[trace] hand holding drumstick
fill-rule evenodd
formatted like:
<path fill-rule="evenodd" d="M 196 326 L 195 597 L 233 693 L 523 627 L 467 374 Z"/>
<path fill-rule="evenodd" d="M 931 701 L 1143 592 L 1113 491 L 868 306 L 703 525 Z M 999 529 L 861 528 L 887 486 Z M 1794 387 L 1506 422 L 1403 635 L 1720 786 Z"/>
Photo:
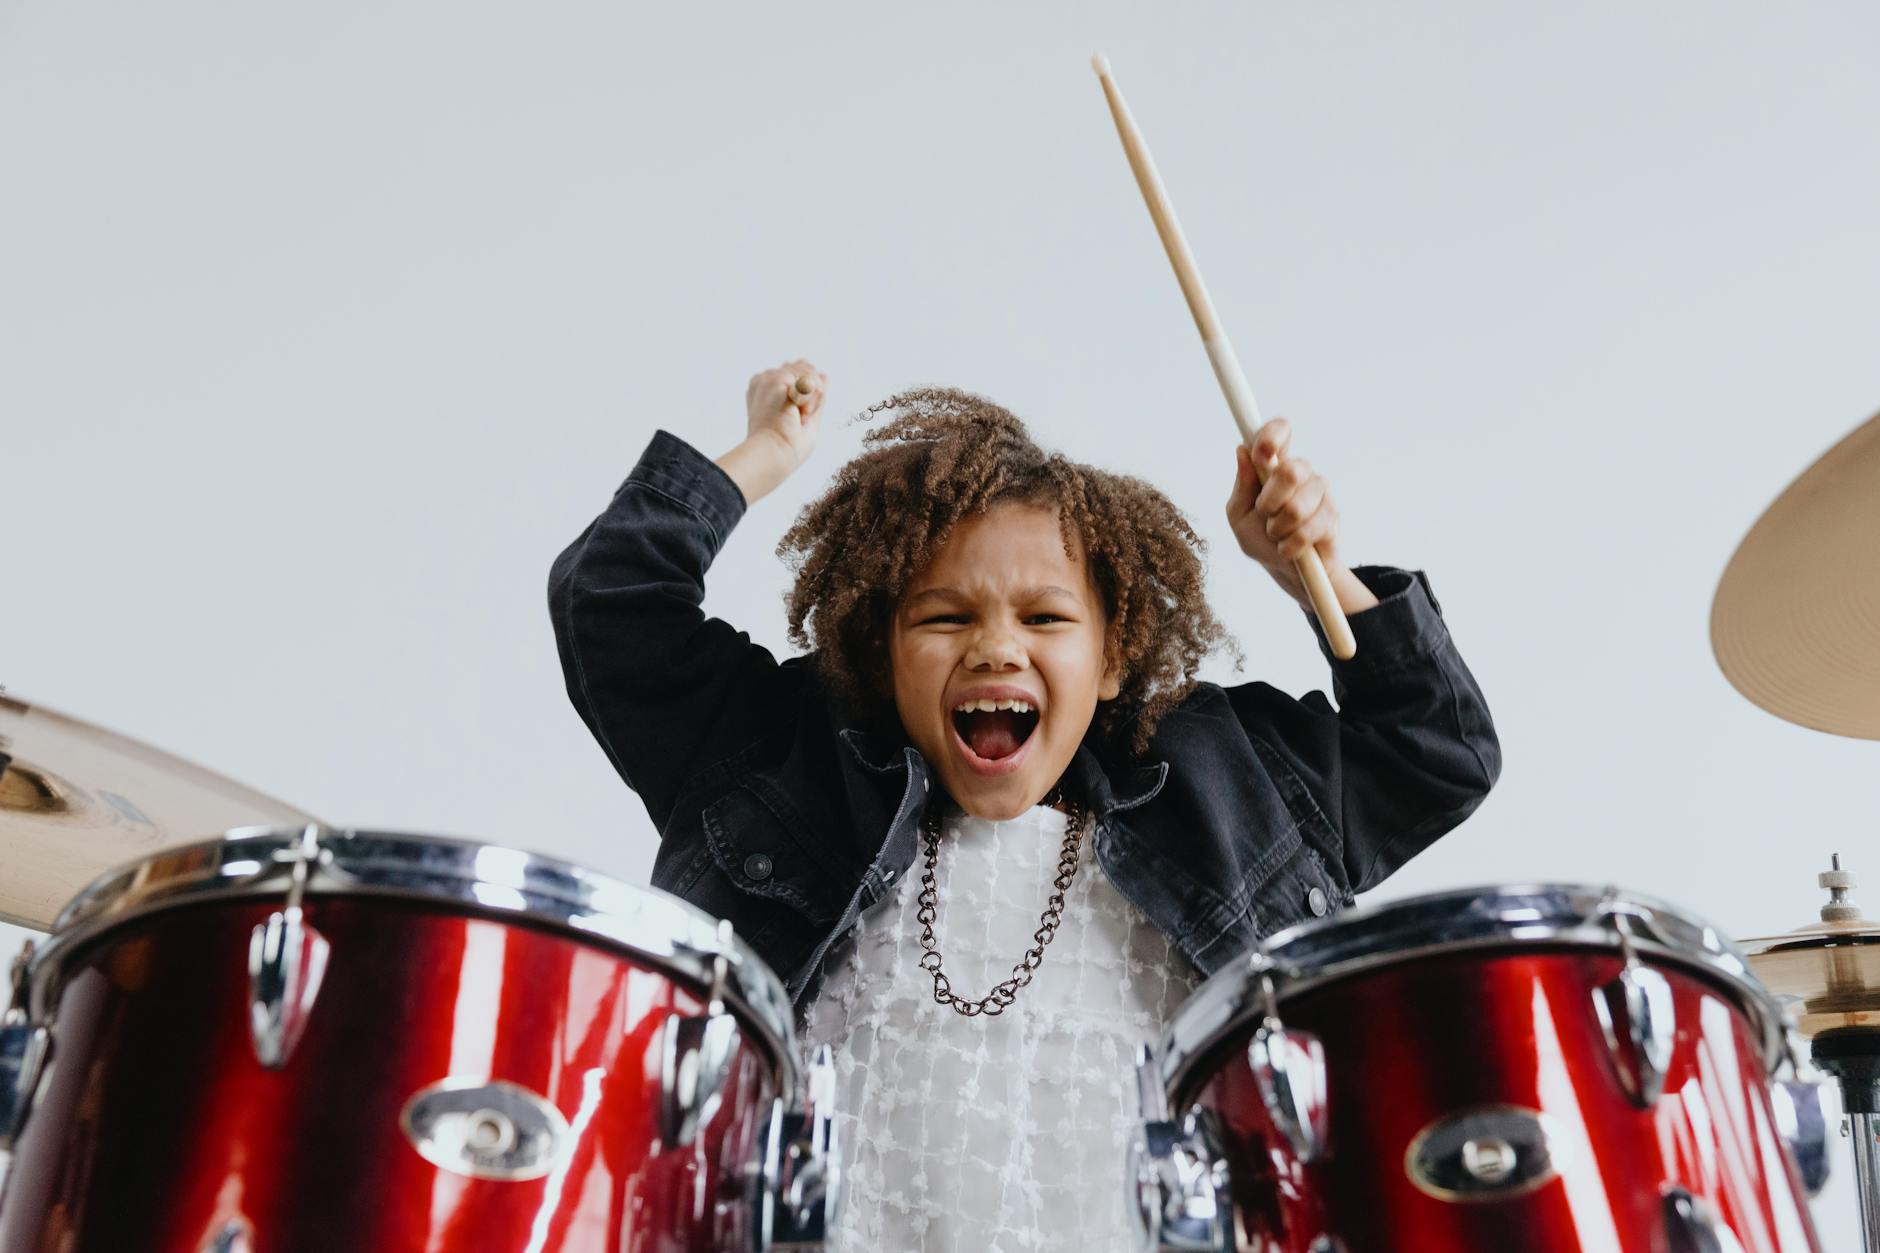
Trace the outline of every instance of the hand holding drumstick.
<path fill-rule="evenodd" d="M 797 359 L 753 376 L 746 387 L 747 434 L 743 442 L 716 460 L 733 480 L 750 505 L 769 493 L 805 462 L 819 435 L 819 418 L 827 388 L 827 376 L 806 359 Z"/>
<path fill-rule="evenodd" d="M 1261 564 L 1278 584 L 1306 609 L 1313 607 L 1296 563 L 1310 548 L 1317 551 L 1345 615 L 1356 614 L 1377 604 L 1377 599 L 1337 557 L 1336 542 L 1339 516 L 1327 480 L 1302 459 L 1285 457 L 1291 436 L 1289 422 L 1277 417 L 1257 430 L 1251 450 L 1245 443 L 1236 445 L 1236 479 L 1226 507 L 1226 517 L 1243 552 Z M 1263 485 L 1256 473 L 1255 457 L 1270 467 Z"/>
<path fill-rule="evenodd" d="M 1246 446 L 1256 445 L 1256 426 L 1262 430 L 1257 403 L 1220 323 L 1145 141 L 1111 75 L 1108 61 L 1099 54 L 1092 59 L 1128 160 L 1157 231 L 1163 243 L 1234 420 Z M 1356 654 L 1356 640 L 1346 619 L 1345 601 L 1350 596 L 1377 603 L 1347 570 L 1342 580 L 1333 580 L 1315 547 L 1308 543 L 1300 546 L 1292 579 L 1274 574 L 1290 591 L 1295 581 L 1301 586 L 1324 631 L 1334 658 L 1349 659 Z M 1266 484 L 1272 454 L 1255 453 L 1252 468 L 1255 479 Z"/>

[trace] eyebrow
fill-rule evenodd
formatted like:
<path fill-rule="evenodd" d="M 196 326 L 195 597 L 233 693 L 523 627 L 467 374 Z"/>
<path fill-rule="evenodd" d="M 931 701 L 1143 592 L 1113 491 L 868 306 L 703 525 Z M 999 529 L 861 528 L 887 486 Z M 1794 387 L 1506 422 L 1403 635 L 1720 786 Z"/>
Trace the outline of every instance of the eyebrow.
<path fill-rule="evenodd" d="M 910 607 L 917 603 L 931 598 L 963 600 L 970 599 L 966 594 L 952 587 L 937 587 L 924 590 L 908 598 L 906 605 Z M 1034 600 L 1056 595 L 1078 600 L 1076 593 L 1056 585 L 1046 585 L 1023 590 L 1018 596 L 1019 600 Z"/>

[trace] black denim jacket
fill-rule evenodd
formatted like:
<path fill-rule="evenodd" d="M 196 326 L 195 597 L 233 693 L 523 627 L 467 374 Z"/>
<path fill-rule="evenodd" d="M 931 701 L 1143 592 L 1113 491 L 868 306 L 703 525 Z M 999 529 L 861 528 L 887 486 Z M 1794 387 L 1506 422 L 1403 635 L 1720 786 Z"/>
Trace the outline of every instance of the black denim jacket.
<path fill-rule="evenodd" d="M 806 656 L 779 661 L 742 631 L 701 611 L 706 571 L 746 507 L 739 489 L 721 469 L 683 441 L 661 430 L 604 512 L 555 560 L 549 582 L 550 609 L 570 699 L 618 771 L 642 799 L 662 835 L 651 882 L 724 919 L 782 976 L 802 1009 L 830 949 L 915 861 L 919 817 L 935 791 L 927 761 L 909 743 L 843 725 Z M 1067 780 L 1091 805 L 1096 854 L 1106 876 L 1205 974 L 1278 929 L 1347 904 L 1471 814 L 1499 775 L 1499 743 L 1482 693 L 1456 650 L 1423 574 L 1366 566 L 1355 571 L 1382 603 L 1350 620 L 1359 645 L 1355 659 L 1331 662 L 1337 709 L 1318 691 L 1297 700 L 1267 684 L 1202 685 L 1164 719 L 1140 760 L 1093 731 L 1075 755 Z"/>

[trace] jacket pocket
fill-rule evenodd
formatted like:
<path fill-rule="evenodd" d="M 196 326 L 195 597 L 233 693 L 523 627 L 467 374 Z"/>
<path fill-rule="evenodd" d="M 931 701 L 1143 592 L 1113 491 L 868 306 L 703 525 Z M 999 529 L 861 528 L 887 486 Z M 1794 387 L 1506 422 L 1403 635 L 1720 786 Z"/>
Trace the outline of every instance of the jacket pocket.
<path fill-rule="evenodd" d="M 1343 871 L 1344 838 L 1328 817 L 1311 791 L 1282 755 L 1257 737 L 1251 737 L 1257 757 L 1278 791 L 1302 843 L 1314 856 L 1318 878 L 1316 883 L 1330 894 L 1335 905 L 1348 905 L 1353 897 Z"/>
<path fill-rule="evenodd" d="M 1350 894 L 1336 882 L 1317 851 L 1303 841 L 1257 886 L 1253 898 L 1254 927 L 1258 938 L 1263 941 L 1278 932 L 1295 925 L 1328 917 L 1351 902 Z"/>
<path fill-rule="evenodd" d="M 748 786 L 737 786 L 704 809 L 702 819 L 707 844 L 718 870 L 740 893 L 785 907 L 809 921 L 826 926 L 837 920 L 856 884 L 841 882 L 811 862 L 781 818 Z"/>

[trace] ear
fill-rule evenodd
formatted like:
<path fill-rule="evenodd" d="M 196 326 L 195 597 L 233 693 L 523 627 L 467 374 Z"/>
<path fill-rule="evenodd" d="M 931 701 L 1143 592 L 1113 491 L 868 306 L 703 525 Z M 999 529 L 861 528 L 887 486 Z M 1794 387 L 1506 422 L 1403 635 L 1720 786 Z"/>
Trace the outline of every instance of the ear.
<path fill-rule="evenodd" d="M 1123 668 L 1120 660 L 1111 655 L 1106 661 L 1105 671 L 1101 677 L 1098 690 L 1098 697 L 1100 701 L 1117 699 L 1120 693 L 1120 687 L 1123 677 Z"/>

